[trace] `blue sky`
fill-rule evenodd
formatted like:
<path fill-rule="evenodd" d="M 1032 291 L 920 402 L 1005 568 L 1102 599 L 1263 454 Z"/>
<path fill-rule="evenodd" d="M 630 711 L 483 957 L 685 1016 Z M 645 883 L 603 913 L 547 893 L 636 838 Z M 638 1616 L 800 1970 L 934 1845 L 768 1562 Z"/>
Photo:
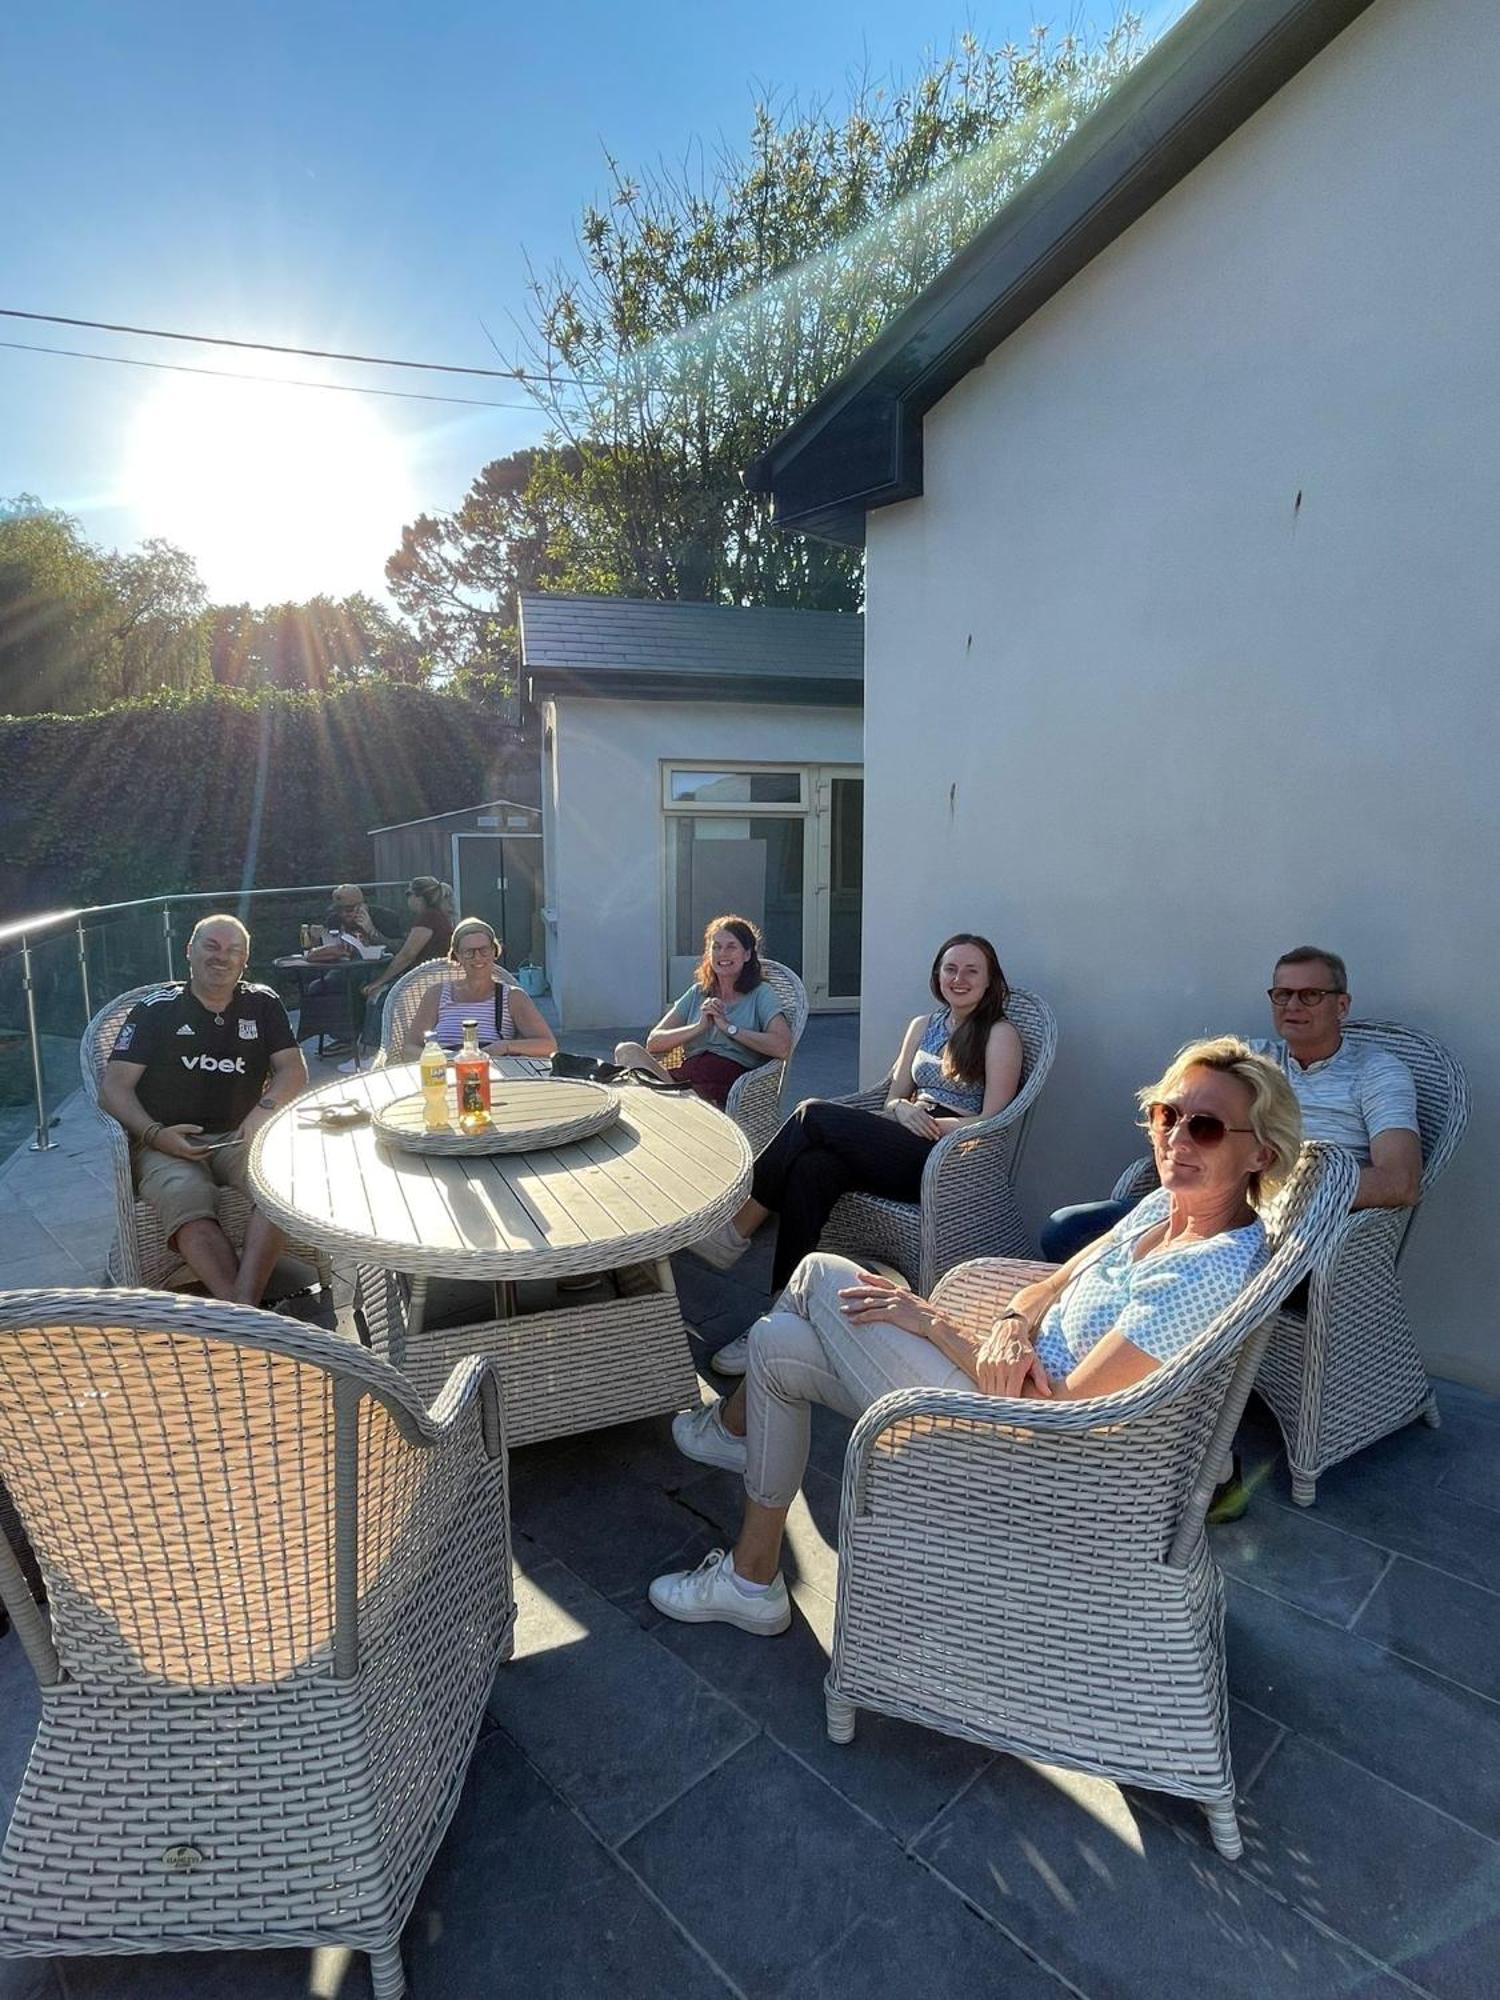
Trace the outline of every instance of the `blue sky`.
<path fill-rule="evenodd" d="M 0 19 L 0 90 L 13 198 L 0 228 L 0 305 L 295 344 L 485 365 L 493 361 L 480 321 L 501 337 L 524 308 L 525 256 L 542 265 L 569 256 L 578 208 L 603 187 L 603 149 L 631 166 L 679 156 L 694 138 L 740 142 L 760 92 L 841 101 L 851 71 L 908 74 L 967 24 L 990 40 L 1024 33 L 1033 19 L 1099 28 L 1115 10 L 1086 0 L 992 0 L 961 13 L 939 0 L 762 0 L 754 8 L 711 0 L 576 0 L 568 7 L 275 4 L 60 4 Z M 0 497 L 26 490 L 80 515 L 92 536 L 115 547 L 164 533 L 196 554 L 214 596 L 259 598 L 380 587 L 382 564 L 414 511 L 454 505 L 481 464 L 538 435 L 528 410 L 464 409 L 284 389 L 236 391 L 142 370 L 0 350 Z M 0 338 L 221 367 L 264 368 L 262 360 L 9 321 Z M 520 401 L 505 385 L 435 379 L 434 390 Z M 336 378 L 420 389 L 421 381 L 342 368 Z"/>

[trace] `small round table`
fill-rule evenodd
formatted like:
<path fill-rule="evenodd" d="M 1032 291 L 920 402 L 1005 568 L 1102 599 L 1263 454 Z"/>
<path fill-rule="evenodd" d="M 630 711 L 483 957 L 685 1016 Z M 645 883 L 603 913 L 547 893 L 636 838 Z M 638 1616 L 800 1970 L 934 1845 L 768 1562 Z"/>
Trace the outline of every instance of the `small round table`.
<path fill-rule="evenodd" d="M 330 1102 L 355 1102 L 368 1110 L 421 1088 L 417 1065 L 403 1063 L 352 1076 L 307 1093 L 266 1123 L 254 1140 L 248 1168 L 257 1206 L 281 1227 L 357 1267 L 357 1296 L 373 1341 L 431 1399 L 457 1360 L 476 1351 L 496 1358 L 504 1382 L 508 1441 L 514 1445 L 693 1405 L 699 1391 L 668 1259 L 736 1212 L 748 1192 L 752 1158 L 746 1137 L 728 1118 L 690 1094 L 623 1086 L 617 1122 L 587 1140 L 533 1152 L 454 1157 L 405 1151 L 381 1138 L 368 1123 L 338 1130 L 310 1122 L 310 1114 Z M 478 1281 L 493 1289 L 478 1315 L 439 1325 L 429 1309 L 429 1280 Z M 595 1278 L 589 1297 L 520 1311 L 520 1281 Z M 494 1088 L 547 1073 L 545 1063 L 504 1056 L 493 1061 Z"/>
<path fill-rule="evenodd" d="M 322 1036 L 336 1026 L 348 1041 L 357 1041 L 363 1017 L 362 991 L 358 975 L 373 976 L 393 956 L 388 949 L 377 956 L 315 961 L 300 953 L 278 958 L 272 962 L 277 970 L 290 973 L 298 988 L 298 1040 L 303 1041 L 314 1029 L 307 1023 L 309 987 L 321 978 L 329 979 L 330 989 L 326 997 L 332 1004 L 319 1031 L 319 1054 L 322 1050 Z"/>

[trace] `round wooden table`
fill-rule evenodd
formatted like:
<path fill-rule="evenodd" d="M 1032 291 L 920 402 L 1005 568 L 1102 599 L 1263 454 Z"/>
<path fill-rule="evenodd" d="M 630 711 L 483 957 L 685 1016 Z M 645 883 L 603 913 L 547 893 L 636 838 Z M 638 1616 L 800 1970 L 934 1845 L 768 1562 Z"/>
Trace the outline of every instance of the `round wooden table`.
<path fill-rule="evenodd" d="M 593 1138 L 532 1152 L 455 1157 L 407 1152 L 381 1138 L 368 1123 L 338 1130 L 311 1122 L 309 1114 L 332 1102 L 355 1102 L 369 1109 L 420 1089 L 417 1065 L 403 1063 L 340 1079 L 302 1096 L 266 1123 L 254 1141 L 248 1168 L 257 1206 L 279 1226 L 357 1267 L 357 1295 L 373 1342 L 430 1397 L 440 1390 L 454 1362 L 475 1351 L 495 1356 L 504 1381 L 508 1439 L 512 1445 L 686 1407 L 698 1401 L 698 1388 L 668 1259 L 737 1211 L 748 1191 L 752 1159 L 747 1139 L 730 1120 L 693 1095 L 622 1086 L 620 1117 Z M 519 1310 L 521 1281 L 592 1278 L 592 1288 L 534 1311 Z M 477 1281 L 493 1289 L 488 1296 L 429 1309 L 429 1280 Z M 493 1061 L 494 1087 L 548 1073 L 543 1063 L 510 1056 Z"/>

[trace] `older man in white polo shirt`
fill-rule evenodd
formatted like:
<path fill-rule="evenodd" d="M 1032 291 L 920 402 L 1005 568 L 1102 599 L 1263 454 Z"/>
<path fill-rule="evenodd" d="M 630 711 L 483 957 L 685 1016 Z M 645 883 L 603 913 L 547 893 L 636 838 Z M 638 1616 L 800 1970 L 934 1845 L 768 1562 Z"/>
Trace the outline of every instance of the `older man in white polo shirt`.
<path fill-rule="evenodd" d="M 1305 1137 L 1344 1146 L 1358 1155 L 1362 1168 L 1354 1208 L 1410 1207 L 1419 1199 L 1422 1160 L 1414 1080 L 1402 1062 L 1385 1050 L 1343 1040 L 1342 1025 L 1351 1005 L 1343 958 L 1319 946 L 1301 946 L 1283 955 L 1276 965 L 1268 993 L 1279 1038 L 1252 1042 L 1250 1046 L 1274 1059 L 1286 1074 L 1301 1105 Z"/>
<path fill-rule="evenodd" d="M 1268 994 L 1278 1037 L 1252 1041 L 1250 1047 L 1276 1061 L 1287 1076 L 1302 1108 L 1304 1137 L 1348 1147 L 1362 1163 L 1354 1208 L 1409 1207 L 1418 1200 L 1422 1162 L 1414 1080 L 1404 1064 L 1386 1051 L 1342 1039 L 1342 1024 L 1351 1007 L 1346 968 L 1338 953 L 1311 945 L 1297 947 L 1277 960 Z M 1061 1263 L 1112 1227 L 1135 1203 L 1108 1201 L 1056 1210 L 1041 1230 L 1041 1254 L 1046 1262 Z"/>

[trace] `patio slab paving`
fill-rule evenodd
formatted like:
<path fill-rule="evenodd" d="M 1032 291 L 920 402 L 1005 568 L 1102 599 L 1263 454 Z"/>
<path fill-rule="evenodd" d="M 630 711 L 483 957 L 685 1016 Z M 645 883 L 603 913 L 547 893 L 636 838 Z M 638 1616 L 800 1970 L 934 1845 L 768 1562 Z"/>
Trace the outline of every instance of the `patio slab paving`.
<path fill-rule="evenodd" d="M 1201 1814 L 1180 1802 L 1005 1757 L 886 1718 L 863 1715 L 852 1745 L 827 1741 L 821 1687 L 832 1633 L 838 1482 L 847 1424 L 820 1411 L 808 1486 L 790 1522 L 793 1629 L 776 1641 L 662 1620 L 645 1597 L 651 1575 L 727 1541 L 739 1506 L 735 1480 L 680 1459 L 664 1418 L 516 1451 L 511 1466 L 520 1613 L 515 1657 L 498 1674 L 462 1803 L 405 1933 L 414 2000 L 605 1996 L 610 2000 L 829 2000 L 842 1995 L 1173 2000 L 1178 1996 L 1492 2000 L 1500 1979 L 1500 1400 L 1442 1383 L 1443 1430 L 1412 1428 L 1323 1478 L 1316 1510 L 1294 1508 L 1275 1426 L 1253 1404 L 1240 1444 L 1260 1483 L 1249 1515 L 1214 1535 L 1228 1586 L 1233 1741 L 1247 1853 L 1233 1866 L 1214 1855 Z M 368 1968 L 357 1954 L 282 1952 L 0 1963 L 0 2000 L 366 1999 Z M 109 1199 L 94 1122 L 77 1098 L 62 1105 L 51 1154 L 19 1154 L 0 1170 L 0 1284 L 97 1282 L 109 1241 Z M 713 1351 L 748 1326 L 766 1302 L 770 1254 L 761 1243 L 728 1275 L 679 1257 L 679 1287 L 707 1395 Z M 0 1643 L 0 1810 L 14 1797 L 35 1723 L 37 1694 L 13 1636 Z M 794 1071 L 791 1098 L 852 1087 L 854 1022 L 815 1018 Z M 613 1043 L 601 1035 L 567 1039 L 591 1053 Z"/>

